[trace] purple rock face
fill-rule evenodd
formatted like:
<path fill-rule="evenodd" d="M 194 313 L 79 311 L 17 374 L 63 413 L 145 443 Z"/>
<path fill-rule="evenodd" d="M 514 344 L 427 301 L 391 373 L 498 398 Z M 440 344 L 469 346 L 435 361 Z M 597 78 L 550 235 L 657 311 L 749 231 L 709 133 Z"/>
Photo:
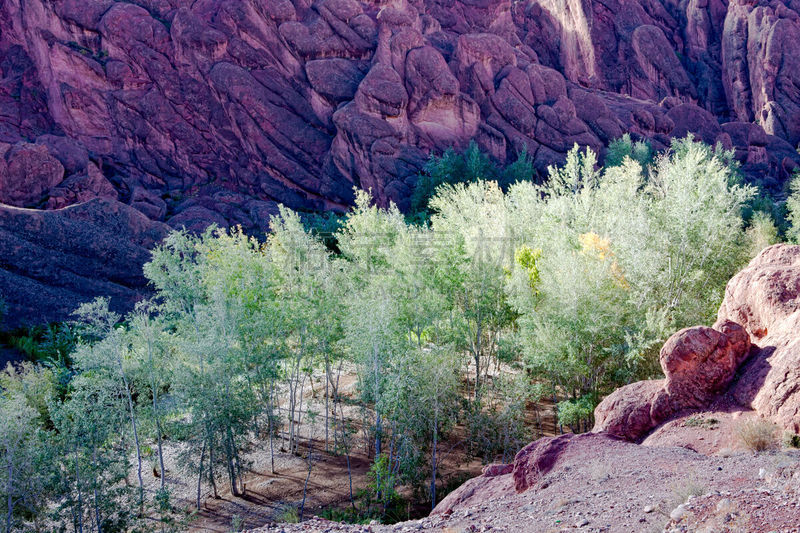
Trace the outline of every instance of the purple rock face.
<path fill-rule="evenodd" d="M 648 139 L 659 149 L 686 132 L 735 150 L 747 173 L 779 184 L 800 162 L 794 147 L 800 140 L 800 6 L 799 0 L 604 0 L 469 0 L 196 0 L 4 0 L 0 5 L 0 203 L 53 210 L 99 197 L 127 204 L 150 219 L 195 229 L 212 222 L 262 230 L 278 202 L 297 209 L 344 209 L 352 201 L 354 186 L 371 189 L 380 203 L 407 206 L 416 175 L 431 151 L 465 147 L 471 139 L 502 164 L 525 147 L 539 172 L 560 161 L 575 142 L 599 150 L 626 131 Z"/>

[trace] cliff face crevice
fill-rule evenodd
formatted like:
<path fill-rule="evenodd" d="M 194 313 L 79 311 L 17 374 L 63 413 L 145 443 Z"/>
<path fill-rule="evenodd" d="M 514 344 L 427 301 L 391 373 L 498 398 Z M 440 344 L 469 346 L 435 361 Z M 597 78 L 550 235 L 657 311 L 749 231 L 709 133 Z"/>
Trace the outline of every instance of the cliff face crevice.
<path fill-rule="evenodd" d="M 278 202 L 296 209 L 344 209 L 353 199 L 353 185 L 372 190 L 379 202 L 407 205 L 419 171 L 430 153 L 474 141 L 500 163 L 512 159 L 525 147 L 538 172 L 560 162 L 575 143 L 598 150 L 627 131 L 663 149 L 672 137 L 692 132 L 705 141 L 734 149 L 747 174 L 776 189 L 800 162 L 794 147 L 800 140 L 800 2 L 772 0 L 603 0 L 527 0 L 369 0 L 6 0 L 0 4 L 0 204 L 54 210 L 99 197 L 126 204 L 154 221 L 197 229 L 212 222 L 264 232 Z"/>

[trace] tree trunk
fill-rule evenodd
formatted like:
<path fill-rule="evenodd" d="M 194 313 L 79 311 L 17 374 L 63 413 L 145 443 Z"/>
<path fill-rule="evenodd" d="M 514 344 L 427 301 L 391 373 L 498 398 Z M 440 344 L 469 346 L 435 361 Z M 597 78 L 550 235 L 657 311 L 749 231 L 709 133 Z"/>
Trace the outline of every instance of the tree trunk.
<path fill-rule="evenodd" d="M 206 442 L 204 439 L 201 455 L 199 467 L 199 472 L 197 484 L 196 499 L 196 506 L 199 513 L 201 506 L 201 490 L 203 474 L 203 466 L 205 457 L 206 447 Z"/>
<path fill-rule="evenodd" d="M 83 523 L 82 494 L 80 482 L 81 483 L 77 440 L 74 446 L 75 456 L 75 464 L 76 486 L 77 491 L 78 519 L 79 533 L 83 533 Z"/>
<path fill-rule="evenodd" d="M 135 444 L 137 460 L 137 474 L 139 486 L 139 499 L 140 517 L 144 511 L 144 492 L 142 472 L 142 459 L 135 414 L 131 391 L 124 371 L 121 356 L 117 348 L 116 355 L 120 374 L 125 390 Z M 163 480 L 163 471 L 162 478 Z"/>
<path fill-rule="evenodd" d="M 219 496 L 215 479 L 214 468 L 214 452 L 213 441 L 209 440 L 209 467 L 208 471 L 209 475 L 209 481 L 212 487 L 215 499 L 219 499 Z"/>
<path fill-rule="evenodd" d="M 274 442 L 273 420 L 273 416 L 270 408 L 270 412 L 268 414 L 268 428 L 270 448 L 271 474 L 273 475 L 275 474 L 274 455 Z"/>
<path fill-rule="evenodd" d="M 152 401 L 153 411 L 155 419 L 157 434 L 157 444 L 160 474 L 160 489 L 163 491 L 165 487 L 165 472 L 162 441 L 162 430 L 160 424 L 160 419 L 158 405 L 158 386 L 156 380 L 154 369 L 154 361 L 151 340 L 148 336 L 148 355 L 151 381 Z M 147 324 L 149 329 L 149 318 Z M 148 329 L 148 334 L 150 334 Z"/>
<path fill-rule="evenodd" d="M 434 423 L 432 457 L 432 472 L 431 489 L 432 505 L 431 509 L 435 508 L 436 504 L 436 488 L 437 466 L 437 455 L 438 433 L 438 407 L 434 412 Z"/>
<path fill-rule="evenodd" d="M 329 405 L 329 393 L 330 371 L 329 357 L 326 350 L 325 355 L 325 452 L 329 454 L 329 412 L 330 414 Z"/>
<path fill-rule="evenodd" d="M 307 476 L 304 483 L 303 496 L 300 508 L 299 516 L 299 520 L 302 521 L 304 512 L 304 508 L 306 500 L 308 483 L 309 481 L 313 466 L 312 441 L 309 437 L 308 460 L 308 465 Z"/>
<path fill-rule="evenodd" d="M 7 507 L 6 530 L 7 533 L 11 533 L 11 528 L 14 504 L 13 499 L 14 471 L 11 451 L 7 449 L 7 466 L 8 470 L 7 489 Z"/>
<path fill-rule="evenodd" d="M 99 496 L 97 486 L 97 455 L 96 444 L 93 444 L 92 451 L 92 460 L 94 468 L 93 488 L 94 502 L 95 520 L 97 531 L 97 533 L 102 533 L 102 529 L 101 525 L 99 505 Z"/>

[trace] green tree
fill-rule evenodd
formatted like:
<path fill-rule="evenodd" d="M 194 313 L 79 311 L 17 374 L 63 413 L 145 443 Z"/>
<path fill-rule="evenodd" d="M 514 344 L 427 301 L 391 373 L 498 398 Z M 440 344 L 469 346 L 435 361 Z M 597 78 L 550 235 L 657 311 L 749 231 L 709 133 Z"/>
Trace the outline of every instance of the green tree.
<path fill-rule="evenodd" d="M 450 148 L 440 156 L 431 156 L 418 178 L 411 200 L 411 220 L 426 222 L 433 211 L 429 205 L 430 200 L 434 197 L 441 186 L 474 183 L 480 181 L 496 181 L 503 190 L 516 183 L 522 181 L 530 181 L 535 173 L 531 159 L 525 146 L 518 154 L 516 160 L 503 167 L 498 166 L 485 154 L 481 152 L 476 142 L 472 140 L 468 147 L 462 154 Z"/>
<path fill-rule="evenodd" d="M 127 413 L 131 426 L 137 462 L 137 476 L 139 488 L 139 503 L 140 515 L 144 510 L 144 487 L 142 473 L 142 457 L 136 411 L 134 403 L 132 387 L 129 378 L 129 364 L 123 341 L 124 329 L 118 326 L 121 316 L 110 310 L 108 298 L 98 298 L 90 303 L 81 305 L 73 314 L 79 319 L 85 342 L 79 345 L 74 355 L 75 366 L 88 375 L 93 373 L 99 377 L 104 374 L 110 379 L 118 379 L 127 404 Z"/>
<path fill-rule="evenodd" d="M 432 223 L 437 249 L 437 282 L 454 314 L 452 324 L 457 349 L 464 350 L 470 354 L 475 373 L 474 398 L 476 405 L 480 404 L 481 390 L 491 363 L 496 361 L 498 350 L 504 331 L 512 324 L 515 316 L 508 302 L 505 288 L 507 275 L 513 259 L 514 244 L 517 239 L 508 219 L 508 208 L 505 196 L 495 182 L 479 182 L 474 184 L 442 188 L 430 204 L 435 213 Z"/>
<path fill-rule="evenodd" d="M 88 371 L 72 379 L 67 399 L 53 402 L 49 408 L 55 429 L 53 445 L 56 454 L 59 490 L 57 517 L 63 526 L 70 522 L 75 531 L 82 532 L 124 531 L 136 527 L 136 514 L 130 511 L 139 507 L 138 500 L 124 482 L 131 467 L 128 457 L 131 450 L 125 437 L 125 428 L 129 424 L 124 393 L 119 380 L 107 374 Z"/>
<path fill-rule="evenodd" d="M 800 173 L 796 173 L 790 184 L 789 189 L 789 195 L 786 202 L 786 206 L 790 227 L 787 232 L 787 238 L 796 243 L 800 243 Z"/>
<path fill-rule="evenodd" d="M 46 435 L 38 423 L 39 413 L 30 405 L 19 390 L 0 393 L 0 438 L 0 505 L 3 510 L 3 530 L 7 533 L 24 528 L 25 517 L 35 516 L 41 511 L 48 481 Z"/>

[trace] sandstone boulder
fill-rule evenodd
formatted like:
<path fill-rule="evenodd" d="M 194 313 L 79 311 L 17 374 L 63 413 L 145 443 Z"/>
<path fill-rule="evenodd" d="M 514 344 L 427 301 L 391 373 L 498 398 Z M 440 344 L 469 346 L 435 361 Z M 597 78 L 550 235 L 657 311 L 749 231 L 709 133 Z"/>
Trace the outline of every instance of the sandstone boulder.
<path fill-rule="evenodd" d="M 118 194 L 116 190 L 94 163 L 87 163 L 85 171 L 71 176 L 51 190 L 47 204 L 47 209 L 58 209 L 90 200 L 96 198 L 118 199 Z"/>
<path fill-rule="evenodd" d="M 775 421 L 788 430 L 800 431 L 800 291 L 800 246 L 776 245 L 764 250 L 743 270 L 730 281 L 714 327 L 697 327 L 684 329 L 671 337 L 660 351 L 660 362 L 667 379 L 639 382 L 620 388 L 604 399 L 595 411 L 595 432 L 603 431 L 632 441 L 638 440 L 670 417 L 681 411 L 707 408 L 722 395 Z"/>
<path fill-rule="evenodd" d="M 755 353 L 739 371 L 741 376 L 730 390 L 733 398 L 743 405 L 753 408 L 760 414 L 773 419 L 784 428 L 800 433 L 800 246 L 784 245 L 771 246 L 761 252 L 750 264 L 730 281 L 718 317 L 718 322 L 734 320 L 742 324 L 754 343 Z"/>
<path fill-rule="evenodd" d="M 0 170 L 0 203 L 22 207 L 34 206 L 42 202 L 49 191 L 64 179 L 64 167 L 56 158 L 51 155 L 45 146 L 30 144 L 18 144 L 7 151 L 5 164 Z"/>

